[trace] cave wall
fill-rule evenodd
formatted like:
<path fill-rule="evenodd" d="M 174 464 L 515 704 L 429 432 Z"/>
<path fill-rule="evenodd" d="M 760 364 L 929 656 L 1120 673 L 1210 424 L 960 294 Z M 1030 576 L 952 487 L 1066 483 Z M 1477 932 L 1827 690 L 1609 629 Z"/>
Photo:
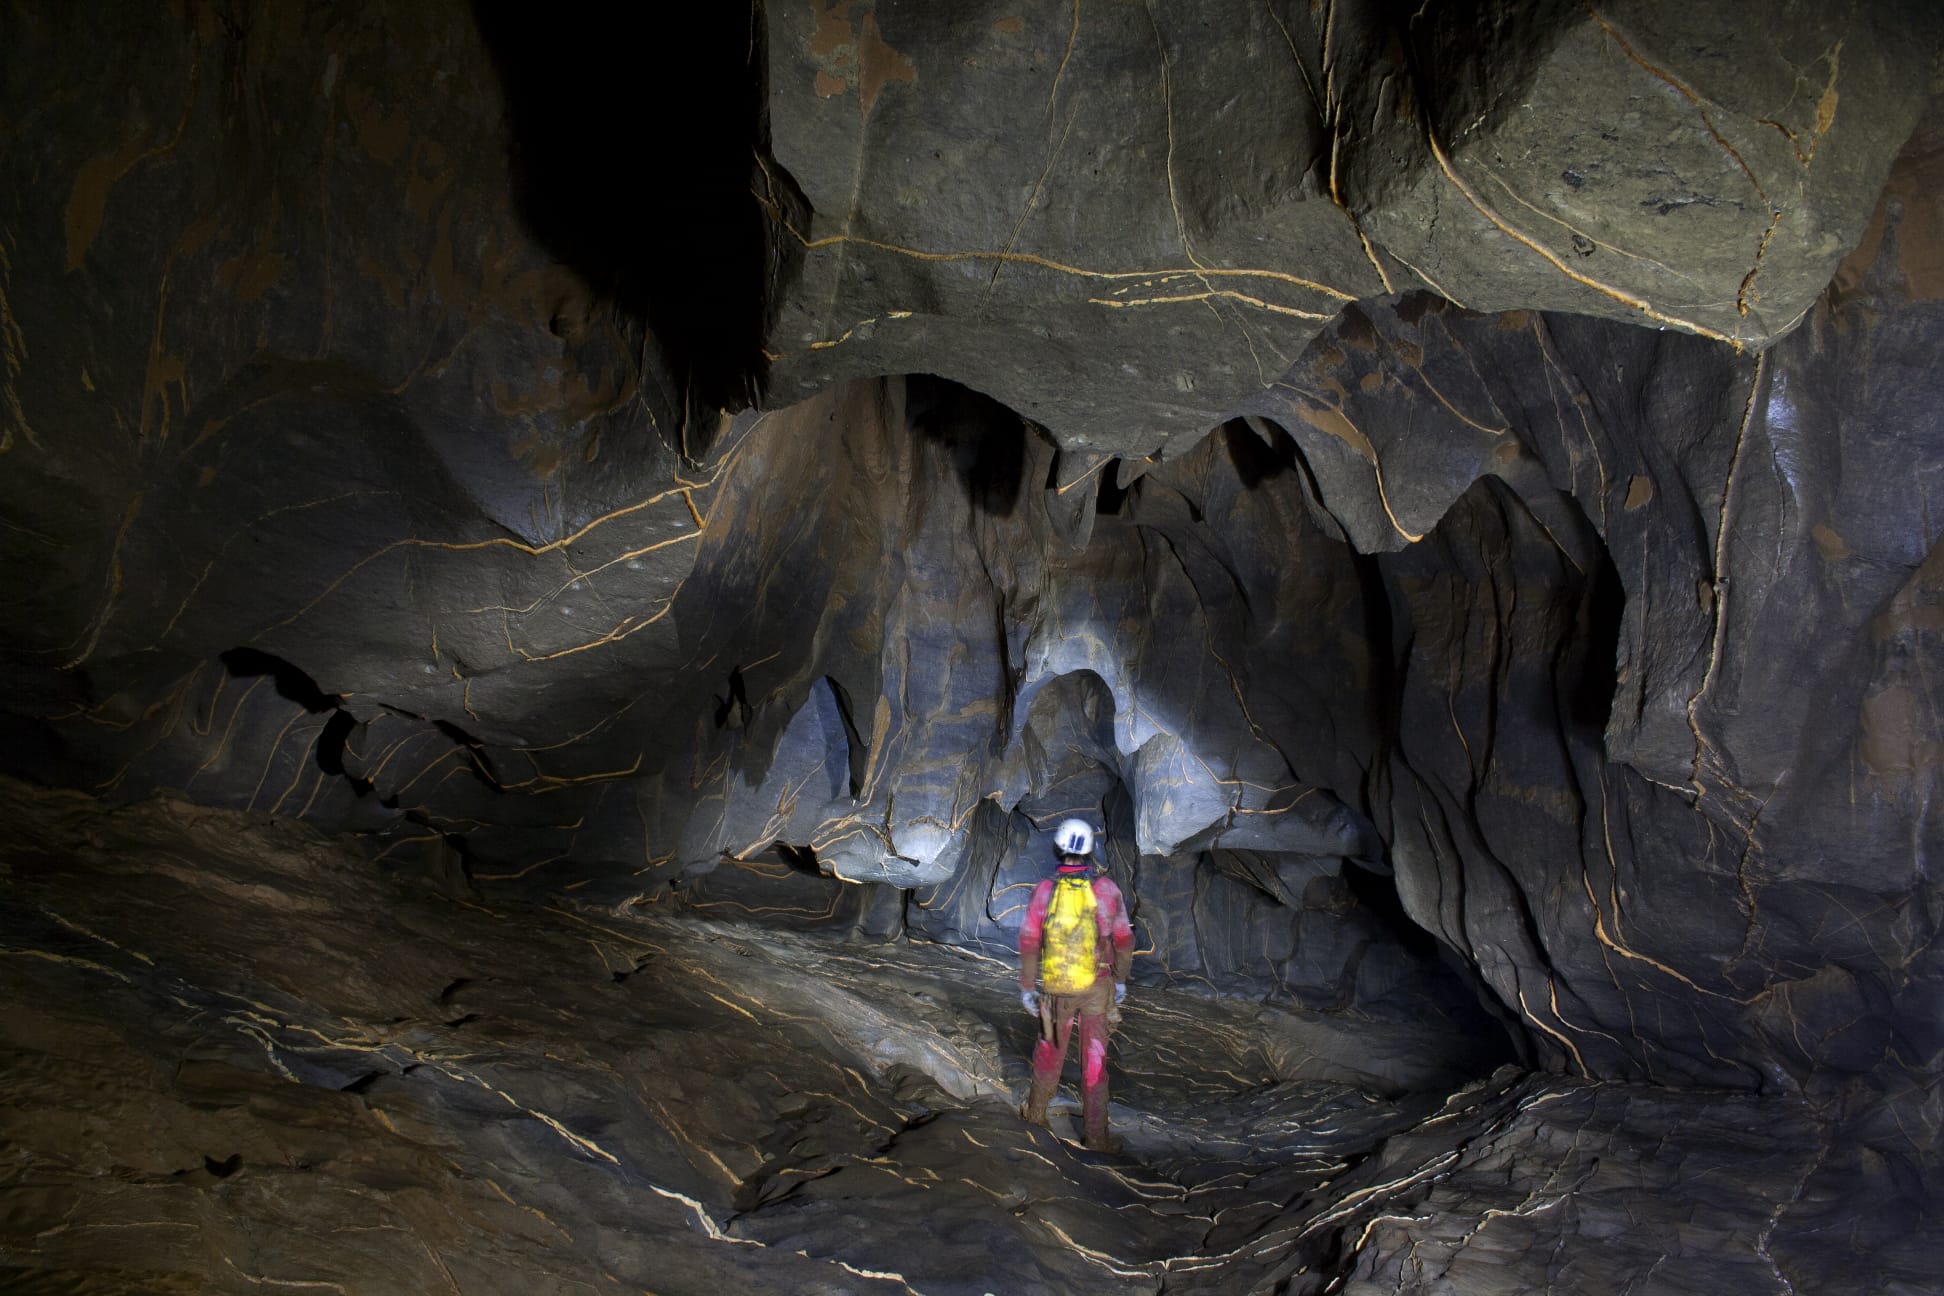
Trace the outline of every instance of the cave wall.
<path fill-rule="evenodd" d="M 667 884 L 688 904 L 883 927 L 882 900 L 817 885 L 819 877 L 910 889 L 903 930 L 1004 955 L 1047 854 L 1042 828 L 1075 813 L 1099 822 L 1143 936 L 1142 978 L 1337 1004 L 1430 994 L 1439 960 L 1400 941 L 1401 918 L 1358 903 L 1343 870 L 1377 866 L 1383 851 L 1368 817 L 1329 786 L 1360 790 L 1378 742 L 1355 554 L 1309 519 L 1287 437 L 1277 452 L 1239 424 L 1123 489 L 1101 472 L 1061 490 L 1051 443 L 1004 408 L 946 382 L 867 383 L 747 422 L 713 527 L 674 615 L 705 630 L 693 656 L 714 666 L 708 706 L 693 708 L 692 755 L 637 795 L 650 840 L 677 843 L 656 873 L 629 875 L 633 895 Z"/>
<path fill-rule="evenodd" d="M 1472 956 L 1505 997 L 1586 1070 L 1723 1083 L 1790 1083 L 1878 1071 L 1933 1073 L 1936 894 L 1929 878 L 1934 771 L 1919 752 L 1939 728 L 1934 699 L 1911 685 L 1935 650 L 1923 609 L 1934 601 L 1938 422 L 1913 380 L 1936 324 L 1924 247 L 1934 232 L 1935 135 L 1914 138 L 1865 240 L 1800 330 L 1758 357 L 1687 338 L 1546 315 L 1473 316 L 1432 305 L 1344 318 L 1282 391 L 1253 405 L 1293 429 L 1334 513 L 1359 545 L 1398 551 L 1381 559 L 1410 642 L 1400 653 L 1402 712 L 1386 835 L 1407 908 Z M 1684 1017 L 1677 1057 L 1663 1053 L 1671 1015 Z M 1434 512 L 1444 514 L 1421 542 L 1398 548 Z M 1489 475 L 1454 499 L 1477 464 Z"/>
<path fill-rule="evenodd" d="M 1162 13 L 777 6 L 737 16 L 724 68 L 761 73 L 737 161 L 643 205 L 646 255 L 585 173 L 541 162 L 553 137 L 589 167 L 640 136 L 603 77 L 564 131 L 546 44 L 492 7 L 186 8 L 118 18 L 109 62 L 77 10 L 14 5 L 0 141 L 0 519 L 6 524 L 4 769 L 129 800 L 157 791 L 368 834 L 384 865 L 433 869 L 456 887 L 533 886 L 1003 950 L 1049 819 L 1095 813 L 1141 912 L 1144 978 L 1374 1009 L 1445 994 L 1441 959 L 1458 959 L 1545 1067 L 1591 1075 L 1796 1089 L 1844 1103 L 1862 1089 L 1935 1097 L 1939 1064 L 1935 792 L 1938 556 L 1936 15 L 1925 9 L 1779 10 L 1755 44 L 1727 6 L 1503 7 L 1471 29 L 1445 9 L 1241 9 L 1203 34 Z M 656 273 L 670 243 L 753 179 L 755 226 L 708 246 L 761 301 L 686 333 L 707 276 Z M 1877 1133 L 1908 1151 L 1936 1120 Z"/>
<path fill-rule="evenodd" d="M 678 479 L 682 397 L 637 325 L 526 232 L 517 210 L 497 82 L 481 36 L 464 7 L 154 11 L 114 25 L 116 45 L 105 51 L 84 7 L 10 6 L 7 256 L 0 274 L 8 330 L 5 510 L 35 560 L 7 568 L 8 652 L 22 713 L 64 717 L 51 732 L 23 725 L 9 743 L 37 747 L 26 768 L 117 788 L 176 787 L 228 804 L 354 823 L 377 819 L 306 758 L 344 695 L 357 696 L 358 733 L 331 737 L 359 779 L 454 748 L 436 722 L 515 742 L 537 699 L 471 708 L 469 691 L 491 691 L 495 666 L 568 654 L 591 637 L 561 594 L 598 568 L 610 594 L 649 608 L 680 583 L 681 544 L 605 549 L 599 522 L 619 512 L 661 542 L 696 530 L 691 499 L 707 482 Z M 215 658 L 239 646 L 304 664 L 332 698 L 299 715 L 268 674 L 233 681 Z"/>

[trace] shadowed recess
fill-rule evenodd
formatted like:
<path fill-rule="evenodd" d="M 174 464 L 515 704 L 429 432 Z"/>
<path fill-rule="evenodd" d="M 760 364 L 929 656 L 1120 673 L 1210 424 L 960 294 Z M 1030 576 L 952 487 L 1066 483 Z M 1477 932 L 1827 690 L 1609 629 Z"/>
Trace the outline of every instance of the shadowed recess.
<path fill-rule="evenodd" d="M 758 399 L 765 377 L 761 340 L 770 298 L 766 226 L 751 187 L 766 135 L 763 87 L 764 29 L 760 4 L 618 7 L 572 3 L 539 7 L 510 0 L 474 0 L 473 9 L 503 87 L 518 210 L 539 242 L 645 326 L 693 408 L 742 408 Z"/>

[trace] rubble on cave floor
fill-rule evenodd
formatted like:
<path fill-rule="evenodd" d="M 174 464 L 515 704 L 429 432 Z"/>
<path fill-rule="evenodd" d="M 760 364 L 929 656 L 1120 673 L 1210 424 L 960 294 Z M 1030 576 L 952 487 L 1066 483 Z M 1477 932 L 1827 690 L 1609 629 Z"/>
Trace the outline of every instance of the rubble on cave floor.
<path fill-rule="evenodd" d="M 1466 1053 L 1434 1023 L 1379 1022 L 1165 992 L 1136 993 L 1116 1046 L 1114 1119 L 1128 1146 L 1114 1158 L 1078 1148 L 1067 1094 L 1050 1133 L 1016 1118 L 1031 1021 L 1018 1011 L 1010 967 L 947 947 L 856 942 L 683 917 L 443 894 L 303 827 L 161 800 L 113 812 L 84 797 L 0 783 L 9 831 L 1 858 L 0 1283 L 80 1291 L 566 1291 L 918 1293 L 1527 1291 L 1767 1292 L 1865 1246 L 1878 1291 L 1919 1290 L 1936 1231 L 1882 1201 L 1863 1224 L 1844 1213 L 1844 1154 L 1804 1110 L 1773 1099 L 1597 1085 L 1503 1071 L 1459 1085 L 1451 1066 Z"/>

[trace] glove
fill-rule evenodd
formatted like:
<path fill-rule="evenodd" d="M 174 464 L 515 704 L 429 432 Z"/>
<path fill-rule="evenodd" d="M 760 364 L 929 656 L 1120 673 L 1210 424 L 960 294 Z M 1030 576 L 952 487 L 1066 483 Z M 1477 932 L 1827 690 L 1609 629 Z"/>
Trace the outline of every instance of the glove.
<path fill-rule="evenodd" d="M 1020 1001 L 1027 1012 L 1036 1016 L 1040 1014 L 1041 1000 L 1040 992 L 1034 989 L 1026 989 L 1021 992 Z"/>
<path fill-rule="evenodd" d="M 1127 987 L 1125 983 L 1116 983 L 1114 989 L 1114 1003 L 1118 1006 L 1124 1002 L 1127 992 Z"/>

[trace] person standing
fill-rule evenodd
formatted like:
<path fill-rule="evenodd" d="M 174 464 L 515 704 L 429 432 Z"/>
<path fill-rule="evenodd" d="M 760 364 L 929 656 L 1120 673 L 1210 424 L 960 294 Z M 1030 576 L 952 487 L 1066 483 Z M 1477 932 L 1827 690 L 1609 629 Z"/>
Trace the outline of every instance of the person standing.
<path fill-rule="evenodd" d="M 1121 1145 L 1108 1134 L 1107 1045 L 1124 998 L 1133 952 L 1133 936 L 1121 890 L 1112 880 L 1100 875 L 1094 851 L 1096 833 L 1083 820 L 1067 819 L 1054 832 L 1056 872 L 1036 885 L 1019 935 L 1021 1003 L 1040 1018 L 1040 1034 L 1033 1053 L 1031 1088 L 1021 1115 L 1028 1122 L 1046 1126 L 1048 1105 L 1057 1087 L 1071 1035 L 1077 1023 L 1082 1071 L 1082 1109 L 1085 1147 L 1111 1153 Z"/>

